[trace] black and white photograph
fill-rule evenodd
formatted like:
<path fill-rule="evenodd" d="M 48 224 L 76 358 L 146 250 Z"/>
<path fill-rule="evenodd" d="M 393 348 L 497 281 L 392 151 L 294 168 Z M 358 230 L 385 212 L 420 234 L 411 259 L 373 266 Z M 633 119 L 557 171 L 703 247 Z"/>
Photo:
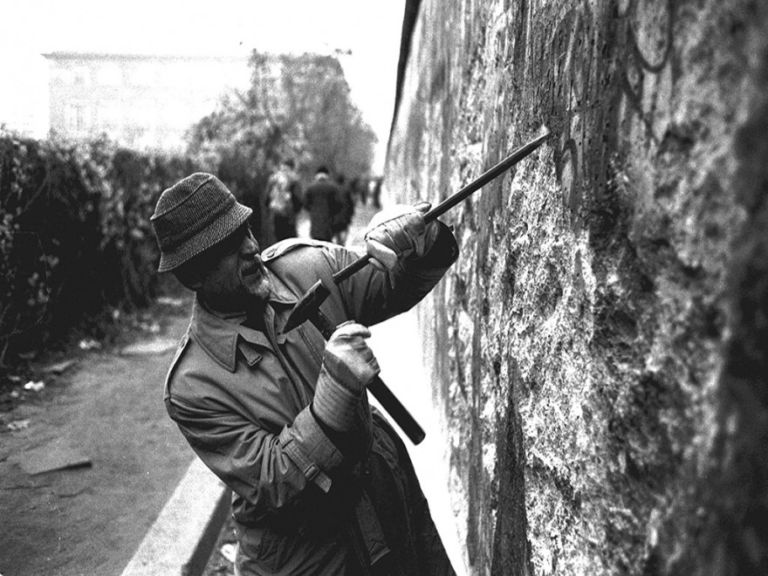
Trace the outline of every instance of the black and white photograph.
<path fill-rule="evenodd" d="M 0 576 L 766 576 L 768 570 L 768 3 L 761 0 L 191 0 L 0 0 Z"/>

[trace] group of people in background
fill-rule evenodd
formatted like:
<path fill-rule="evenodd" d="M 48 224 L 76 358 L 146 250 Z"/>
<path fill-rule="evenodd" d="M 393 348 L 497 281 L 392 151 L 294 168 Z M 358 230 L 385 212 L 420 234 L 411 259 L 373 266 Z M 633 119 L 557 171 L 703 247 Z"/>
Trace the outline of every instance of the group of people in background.
<path fill-rule="evenodd" d="M 271 223 L 275 241 L 297 236 L 297 219 L 302 208 L 308 212 L 310 227 L 309 234 L 312 239 L 334 242 L 342 245 L 346 244 L 348 230 L 354 214 L 356 202 L 367 203 L 369 199 L 369 182 L 355 178 L 347 183 L 343 174 L 338 174 L 333 178 L 327 166 L 320 166 L 316 169 L 313 180 L 303 191 L 294 161 L 290 158 L 282 161 L 269 178 L 266 188 L 266 205 Z M 381 179 L 377 178 L 372 182 L 373 186 L 370 192 L 370 201 L 375 208 L 380 208 Z"/>

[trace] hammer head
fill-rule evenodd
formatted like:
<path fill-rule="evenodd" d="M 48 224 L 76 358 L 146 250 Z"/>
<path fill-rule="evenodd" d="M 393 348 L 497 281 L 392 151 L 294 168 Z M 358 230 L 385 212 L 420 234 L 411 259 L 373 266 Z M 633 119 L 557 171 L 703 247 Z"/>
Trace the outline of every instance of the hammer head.
<path fill-rule="evenodd" d="M 327 287 L 323 284 L 322 280 L 318 280 L 296 304 L 290 313 L 282 332 L 286 333 L 312 318 L 317 312 L 320 306 L 330 293 Z"/>

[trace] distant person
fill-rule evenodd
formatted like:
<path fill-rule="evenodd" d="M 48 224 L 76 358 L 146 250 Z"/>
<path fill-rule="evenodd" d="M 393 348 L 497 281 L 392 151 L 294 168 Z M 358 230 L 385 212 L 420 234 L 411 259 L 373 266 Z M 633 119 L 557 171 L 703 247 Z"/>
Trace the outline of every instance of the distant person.
<path fill-rule="evenodd" d="M 366 177 L 362 177 L 364 178 L 359 179 L 356 186 L 356 195 L 361 206 L 366 206 L 368 197 L 369 185 L 369 179 Z"/>
<path fill-rule="evenodd" d="M 281 162 L 280 166 L 270 177 L 267 184 L 268 198 L 268 204 L 275 241 L 297 236 L 296 223 L 296 217 L 302 206 L 301 187 L 295 171 L 295 165 L 293 160 L 289 158 Z"/>
<path fill-rule="evenodd" d="M 343 210 L 343 206 L 340 195 L 340 190 L 330 178 L 328 169 L 325 165 L 317 168 L 313 183 L 308 186 L 304 194 L 303 201 L 304 208 L 308 211 L 310 222 L 310 237 L 317 240 L 332 241 L 334 234 L 334 218 L 338 218 L 338 214 Z"/>
<path fill-rule="evenodd" d="M 333 230 L 333 239 L 337 244 L 346 245 L 348 230 L 354 214 L 355 202 L 351 187 L 345 182 L 345 178 L 343 174 L 339 174 L 335 180 L 339 189 L 339 196 L 341 208 L 334 217 Z"/>
<path fill-rule="evenodd" d="M 378 177 L 373 180 L 373 186 L 371 194 L 372 205 L 377 209 L 381 209 L 381 202 L 380 198 L 383 179 L 382 177 Z"/>
<path fill-rule="evenodd" d="M 361 183 L 359 177 L 355 177 L 351 179 L 349 186 L 351 194 L 352 194 L 353 200 L 355 204 L 361 201 L 362 194 L 361 191 Z"/>

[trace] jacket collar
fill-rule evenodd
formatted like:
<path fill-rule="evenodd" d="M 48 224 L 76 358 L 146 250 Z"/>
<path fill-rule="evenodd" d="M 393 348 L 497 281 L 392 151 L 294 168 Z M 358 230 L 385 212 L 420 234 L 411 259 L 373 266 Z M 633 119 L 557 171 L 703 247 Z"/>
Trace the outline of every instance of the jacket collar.
<path fill-rule="evenodd" d="M 258 348 L 274 349 L 272 343 L 264 332 L 247 327 L 243 323 L 246 318 L 245 312 L 225 315 L 211 310 L 205 306 L 196 298 L 193 307 L 191 325 L 191 335 L 215 361 L 230 372 L 234 372 L 236 367 L 236 356 L 239 347 L 249 365 L 253 365 L 261 359 Z M 269 307 L 292 306 L 297 302 L 297 296 L 269 270 L 268 279 L 272 287 L 272 291 L 267 308 L 266 321 L 274 323 L 274 311 Z M 285 336 L 279 335 L 276 340 L 280 344 L 284 341 Z"/>

